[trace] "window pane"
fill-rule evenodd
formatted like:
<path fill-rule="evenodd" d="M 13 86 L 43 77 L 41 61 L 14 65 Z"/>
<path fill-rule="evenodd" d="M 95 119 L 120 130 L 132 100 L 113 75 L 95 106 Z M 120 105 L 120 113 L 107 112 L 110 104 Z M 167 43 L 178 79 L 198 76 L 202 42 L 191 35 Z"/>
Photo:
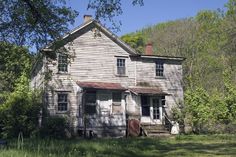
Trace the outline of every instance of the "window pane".
<path fill-rule="evenodd" d="M 69 95 L 65 94 L 58 94 L 58 111 L 67 111 L 68 107 L 67 109 L 68 104 L 67 97 Z"/>
<path fill-rule="evenodd" d="M 125 75 L 125 59 L 117 59 L 117 74 L 121 75 Z"/>
<path fill-rule="evenodd" d="M 164 76 L 164 67 L 163 63 L 159 62 L 156 62 L 156 76 Z"/>
<path fill-rule="evenodd" d="M 67 58 L 68 58 L 67 55 L 61 54 L 59 54 L 58 59 L 58 71 L 63 72 L 67 72 L 68 69 L 66 68 L 68 67 Z"/>

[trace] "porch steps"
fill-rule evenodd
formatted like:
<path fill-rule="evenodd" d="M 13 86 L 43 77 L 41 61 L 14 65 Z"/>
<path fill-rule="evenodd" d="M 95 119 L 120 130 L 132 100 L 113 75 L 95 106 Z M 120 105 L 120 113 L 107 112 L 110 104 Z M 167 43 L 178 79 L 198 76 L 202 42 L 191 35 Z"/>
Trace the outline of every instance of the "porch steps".
<path fill-rule="evenodd" d="M 156 125 L 152 124 L 146 123 L 141 123 L 141 126 L 143 135 L 151 137 L 156 136 L 169 136 L 170 134 L 170 132 L 166 129 L 164 125 L 160 124 L 154 124 Z"/>

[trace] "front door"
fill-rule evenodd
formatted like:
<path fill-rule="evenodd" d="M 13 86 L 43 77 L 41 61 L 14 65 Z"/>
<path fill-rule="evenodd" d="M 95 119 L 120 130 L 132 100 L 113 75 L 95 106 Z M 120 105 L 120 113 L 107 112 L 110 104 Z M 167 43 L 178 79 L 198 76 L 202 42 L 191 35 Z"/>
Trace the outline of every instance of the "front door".
<path fill-rule="evenodd" d="M 161 99 L 158 97 L 142 96 L 141 97 L 141 112 L 142 116 L 141 118 L 141 122 L 145 123 L 156 124 L 161 124 L 162 122 L 162 112 Z"/>
<path fill-rule="evenodd" d="M 159 123 L 157 124 L 161 123 L 162 117 L 162 109 L 161 102 L 160 98 L 151 98 L 151 103 L 152 101 L 151 106 L 151 118 L 153 123 Z"/>

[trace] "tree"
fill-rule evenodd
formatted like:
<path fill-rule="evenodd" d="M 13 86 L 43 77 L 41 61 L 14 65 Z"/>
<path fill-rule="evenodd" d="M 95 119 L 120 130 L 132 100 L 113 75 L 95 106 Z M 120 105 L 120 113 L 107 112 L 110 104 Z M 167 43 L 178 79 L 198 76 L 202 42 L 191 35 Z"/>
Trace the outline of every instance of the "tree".
<path fill-rule="evenodd" d="M 128 34 L 121 37 L 121 39 L 129 45 L 138 52 L 141 53 L 143 53 L 144 49 L 144 39 L 141 33 L 136 33 L 138 34 Z"/>
<path fill-rule="evenodd" d="M 38 126 L 38 115 L 40 111 L 41 103 L 41 97 L 39 92 L 34 91 L 34 92 L 30 90 L 29 84 L 29 80 L 27 75 L 24 71 L 21 76 L 17 79 L 16 87 L 13 92 L 9 93 L 6 100 L 3 104 L 0 105 L 0 136 L 7 138 L 13 137 L 17 137 L 21 132 L 24 136 L 30 136 L 33 132 L 37 130 Z"/>
<path fill-rule="evenodd" d="M 0 20 L 0 37 L 1 41 L 6 41 L 10 43 L 14 43 L 18 45 L 31 45 L 29 46 L 35 45 L 37 49 L 46 44 L 51 40 L 53 40 L 59 37 L 63 33 L 68 32 L 68 23 L 73 23 L 74 19 L 77 15 L 77 12 L 61 4 L 65 4 L 65 0 L 14 0 L 15 1 L 9 0 L 0 1 L 0 13 L 1 11 Z"/>
<path fill-rule="evenodd" d="M 0 42 L 0 81 L 1 79 L 0 86 L 0 91 L 8 92 L 12 92 L 14 89 L 16 82 L 16 81 L 22 74 L 24 71 L 28 77 L 31 69 L 31 57 L 27 49 L 23 47 L 19 47 L 13 44 L 11 44 L 4 42 Z"/>
<path fill-rule="evenodd" d="M 23 45 L 34 46 L 38 49 L 47 44 L 52 40 L 60 38 L 62 34 L 66 33 L 68 30 L 68 25 L 74 23 L 75 18 L 79 12 L 65 6 L 67 0 L 6 0 L 2 0 L 0 3 L 0 13 L 1 11 L 0 20 L 0 40 L 4 41 L 18 45 Z M 91 9 L 95 11 L 95 16 L 97 20 L 109 20 L 115 25 L 114 17 L 122 14 L 121 0 L 116 0 L 112 1 L 108 0 L 90 0 L 88 3 L 88 9 Z M 135 5 L 139 4 L 143 6 L 143 0 L 132 0 L 132 4 Z"/>

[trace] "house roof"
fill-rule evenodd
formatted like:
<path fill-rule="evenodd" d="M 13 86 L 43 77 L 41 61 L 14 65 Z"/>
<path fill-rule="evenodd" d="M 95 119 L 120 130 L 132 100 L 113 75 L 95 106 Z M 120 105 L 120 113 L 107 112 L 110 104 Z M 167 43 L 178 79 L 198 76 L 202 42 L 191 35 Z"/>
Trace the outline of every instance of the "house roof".
<path fill-rule="evenodd" d="M 171 60 L 182 61 L 183 61 L 187 58 L 181 57 L 169 56 L 155 55 L 149 55 L 143 54 L 140 54 L 136 55 L 132 55 L 130 56 L 143 58 L 152 59 L 164 59 L 165 60 L 166 59 Z"/>
<path fill-rule="evenodd" d="M 98 89 L 113 90 L 126 90 L 126 88 L 122 87 L 121 84 L 117 83 L 113 83 L 101 82 L 83 82 L 77 81 L 77 85 L 82 88 L 87 89 Z"/>
<path fill-rule="evenodd" d="M 107 28 L 97 21 L 93 19 L 91 19 L 71 31 L 66 34 L 59 40 L 57 42 L 62 42 L 62 45 L 59 46 L 61 46 L 65 45 L 68 42 L 78 37 L 77 34 L 82 33 L 82 34 L 85 33 L 83 30 L 88 27 L 92 25 L 93 25 L 99 29 L 99 31 L 103 32 L 106 35 L 113 41 L 123 48 L 124 49 L 129 53 L 129 54 L 134 55 L 138 53 L 132 48 L 120 39 L 119 38 L 119 37 L 107 29 Z M 47 52 L 48 51 L 52 51 L 53 46 L 56 42 L 52 42 L 43 49 L 42 50 Z"/>
<path fill-rule="evenodd" d="M 155 95 L 168 95 L 168 93 L 164 92 L 158 87 L 134 87 L 127 89 L 129 90 L 137 95 L 140 94 Z"/>

